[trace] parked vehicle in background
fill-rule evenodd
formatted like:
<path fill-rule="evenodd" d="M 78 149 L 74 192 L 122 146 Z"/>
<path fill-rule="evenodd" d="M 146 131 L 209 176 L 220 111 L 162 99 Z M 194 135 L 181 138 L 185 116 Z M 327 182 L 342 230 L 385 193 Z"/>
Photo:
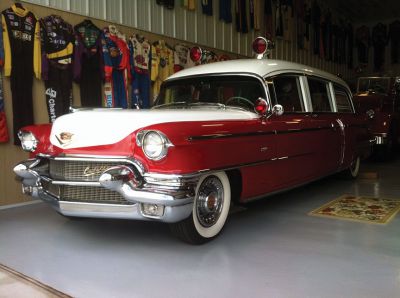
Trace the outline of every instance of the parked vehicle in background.
<path fill-rule="evenodd" d="M 66 216 L 116 218 L 169 222 L 173 234 L 190 243 L 200 244 L 215 238 L 225 225 L 231 204 L 243 203 L 298 186 L 337 172 L 345 172 L 354 179 L 358 174 L 361 159 L 370 155 L 371 139 L 366 122 L 366 116 L 355 113 L 350 89 L 339 77 L 304 65 L 275 60 L 242 59 L 197 66 L 178 72 L 163 82 L 160 94 L 151 110 L 85 109 L 60 117 L 52 124 L 30 126 L 22 129 L 20 136 L 23 149 L 30 152 L 32 158 L 17 165 L 13 170 L 22 180 L 23 192 L 48 202 L 60 213 Z"/>
<path fill-rule="evenodd" d="M 358 79 L 357 90 L 354 99 L 356 110 L 361 113 L 368 113 L 370 117 L 370 128 L 376 139 L 376 143 L 374 147 L 374 152 L 379 159 L 387 160 L 394 156 L 400 140 L 400 77 L 361 77 Z"/>

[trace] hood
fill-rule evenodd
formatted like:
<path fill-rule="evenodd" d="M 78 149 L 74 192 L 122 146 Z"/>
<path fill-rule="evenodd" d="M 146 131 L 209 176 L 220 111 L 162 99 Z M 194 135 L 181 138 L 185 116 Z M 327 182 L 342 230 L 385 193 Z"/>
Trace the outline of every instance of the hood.
<path fill-rule="evenodd" d="M 358 93 L 353 96 L 353 101 L 357 112 L 363 113 L 371 109 L 375 110 L 381 108 L 383 104 L 383 101 L 389 96 L 386 94 L 382 94 L 366 92 L 364 93 Z"/>
<path fill-rule="evenodd" d="M 255 113 L 235 109 L 219 110 L 213 110 L 209 109 L 203 110 L 144 110 L 126 110 L 104 109 L 95 109 L 91 110 L 84 110 L 62 116 L 57 119 L 53 124 L 50 136 L 50 140 L 53 145 L 66 149 L 94 146 L 113 144 L 120 141 L 136 130 L 155 124 L 174 122 L 203 121 L 236 120 L 248 120 L 258 118 Z"/>

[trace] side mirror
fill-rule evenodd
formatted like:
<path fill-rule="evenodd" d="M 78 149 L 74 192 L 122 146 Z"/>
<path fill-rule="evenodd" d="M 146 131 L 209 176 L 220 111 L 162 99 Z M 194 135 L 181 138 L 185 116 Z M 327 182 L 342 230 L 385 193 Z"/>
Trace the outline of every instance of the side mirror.
<path fill-rule="evenodd" d="M 280 116 L 284 113 L 284 109 L 282 105 L 278 104 L 277 104 L 273 106 L 272 109 L 272 115 L 279 116 Z"/>

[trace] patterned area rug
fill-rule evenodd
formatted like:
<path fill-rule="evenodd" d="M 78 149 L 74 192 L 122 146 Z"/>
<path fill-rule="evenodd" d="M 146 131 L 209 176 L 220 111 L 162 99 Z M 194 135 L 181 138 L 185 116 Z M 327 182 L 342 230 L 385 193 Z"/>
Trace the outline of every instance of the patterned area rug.
<path fill-rule="evenodd" d="M 349 195 L 344 195 L 311 212 L 310 215 L 319 216 L 358 221 L 367 223 L 386 224 L 393 218 L 400 209 L 400 200 L 387 199 Z"/>

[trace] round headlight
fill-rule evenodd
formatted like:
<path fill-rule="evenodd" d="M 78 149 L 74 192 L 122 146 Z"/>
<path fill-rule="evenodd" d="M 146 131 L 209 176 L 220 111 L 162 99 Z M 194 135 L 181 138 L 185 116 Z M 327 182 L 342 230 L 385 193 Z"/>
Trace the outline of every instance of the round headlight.
<path fill-rule="evenodd" d="M 149 131 L 144 135 L 143 140 L 142 146 L 144 154 L 146 155 L 146 157 L 152 160 L 159 160 L 166 156 L 167 155 L 168 147 L 171 145 L 168 140 L 162 133 L 155 131 Z"/>
<path fill-rule="evenodd" d="M 26 131 L 19 131 L 18 134 L 18 136 L 21 142 L 21 146 L 24 151 L 32 152 L 36 150 L 38 143 L 38 141 L 32 132 Z"/>

